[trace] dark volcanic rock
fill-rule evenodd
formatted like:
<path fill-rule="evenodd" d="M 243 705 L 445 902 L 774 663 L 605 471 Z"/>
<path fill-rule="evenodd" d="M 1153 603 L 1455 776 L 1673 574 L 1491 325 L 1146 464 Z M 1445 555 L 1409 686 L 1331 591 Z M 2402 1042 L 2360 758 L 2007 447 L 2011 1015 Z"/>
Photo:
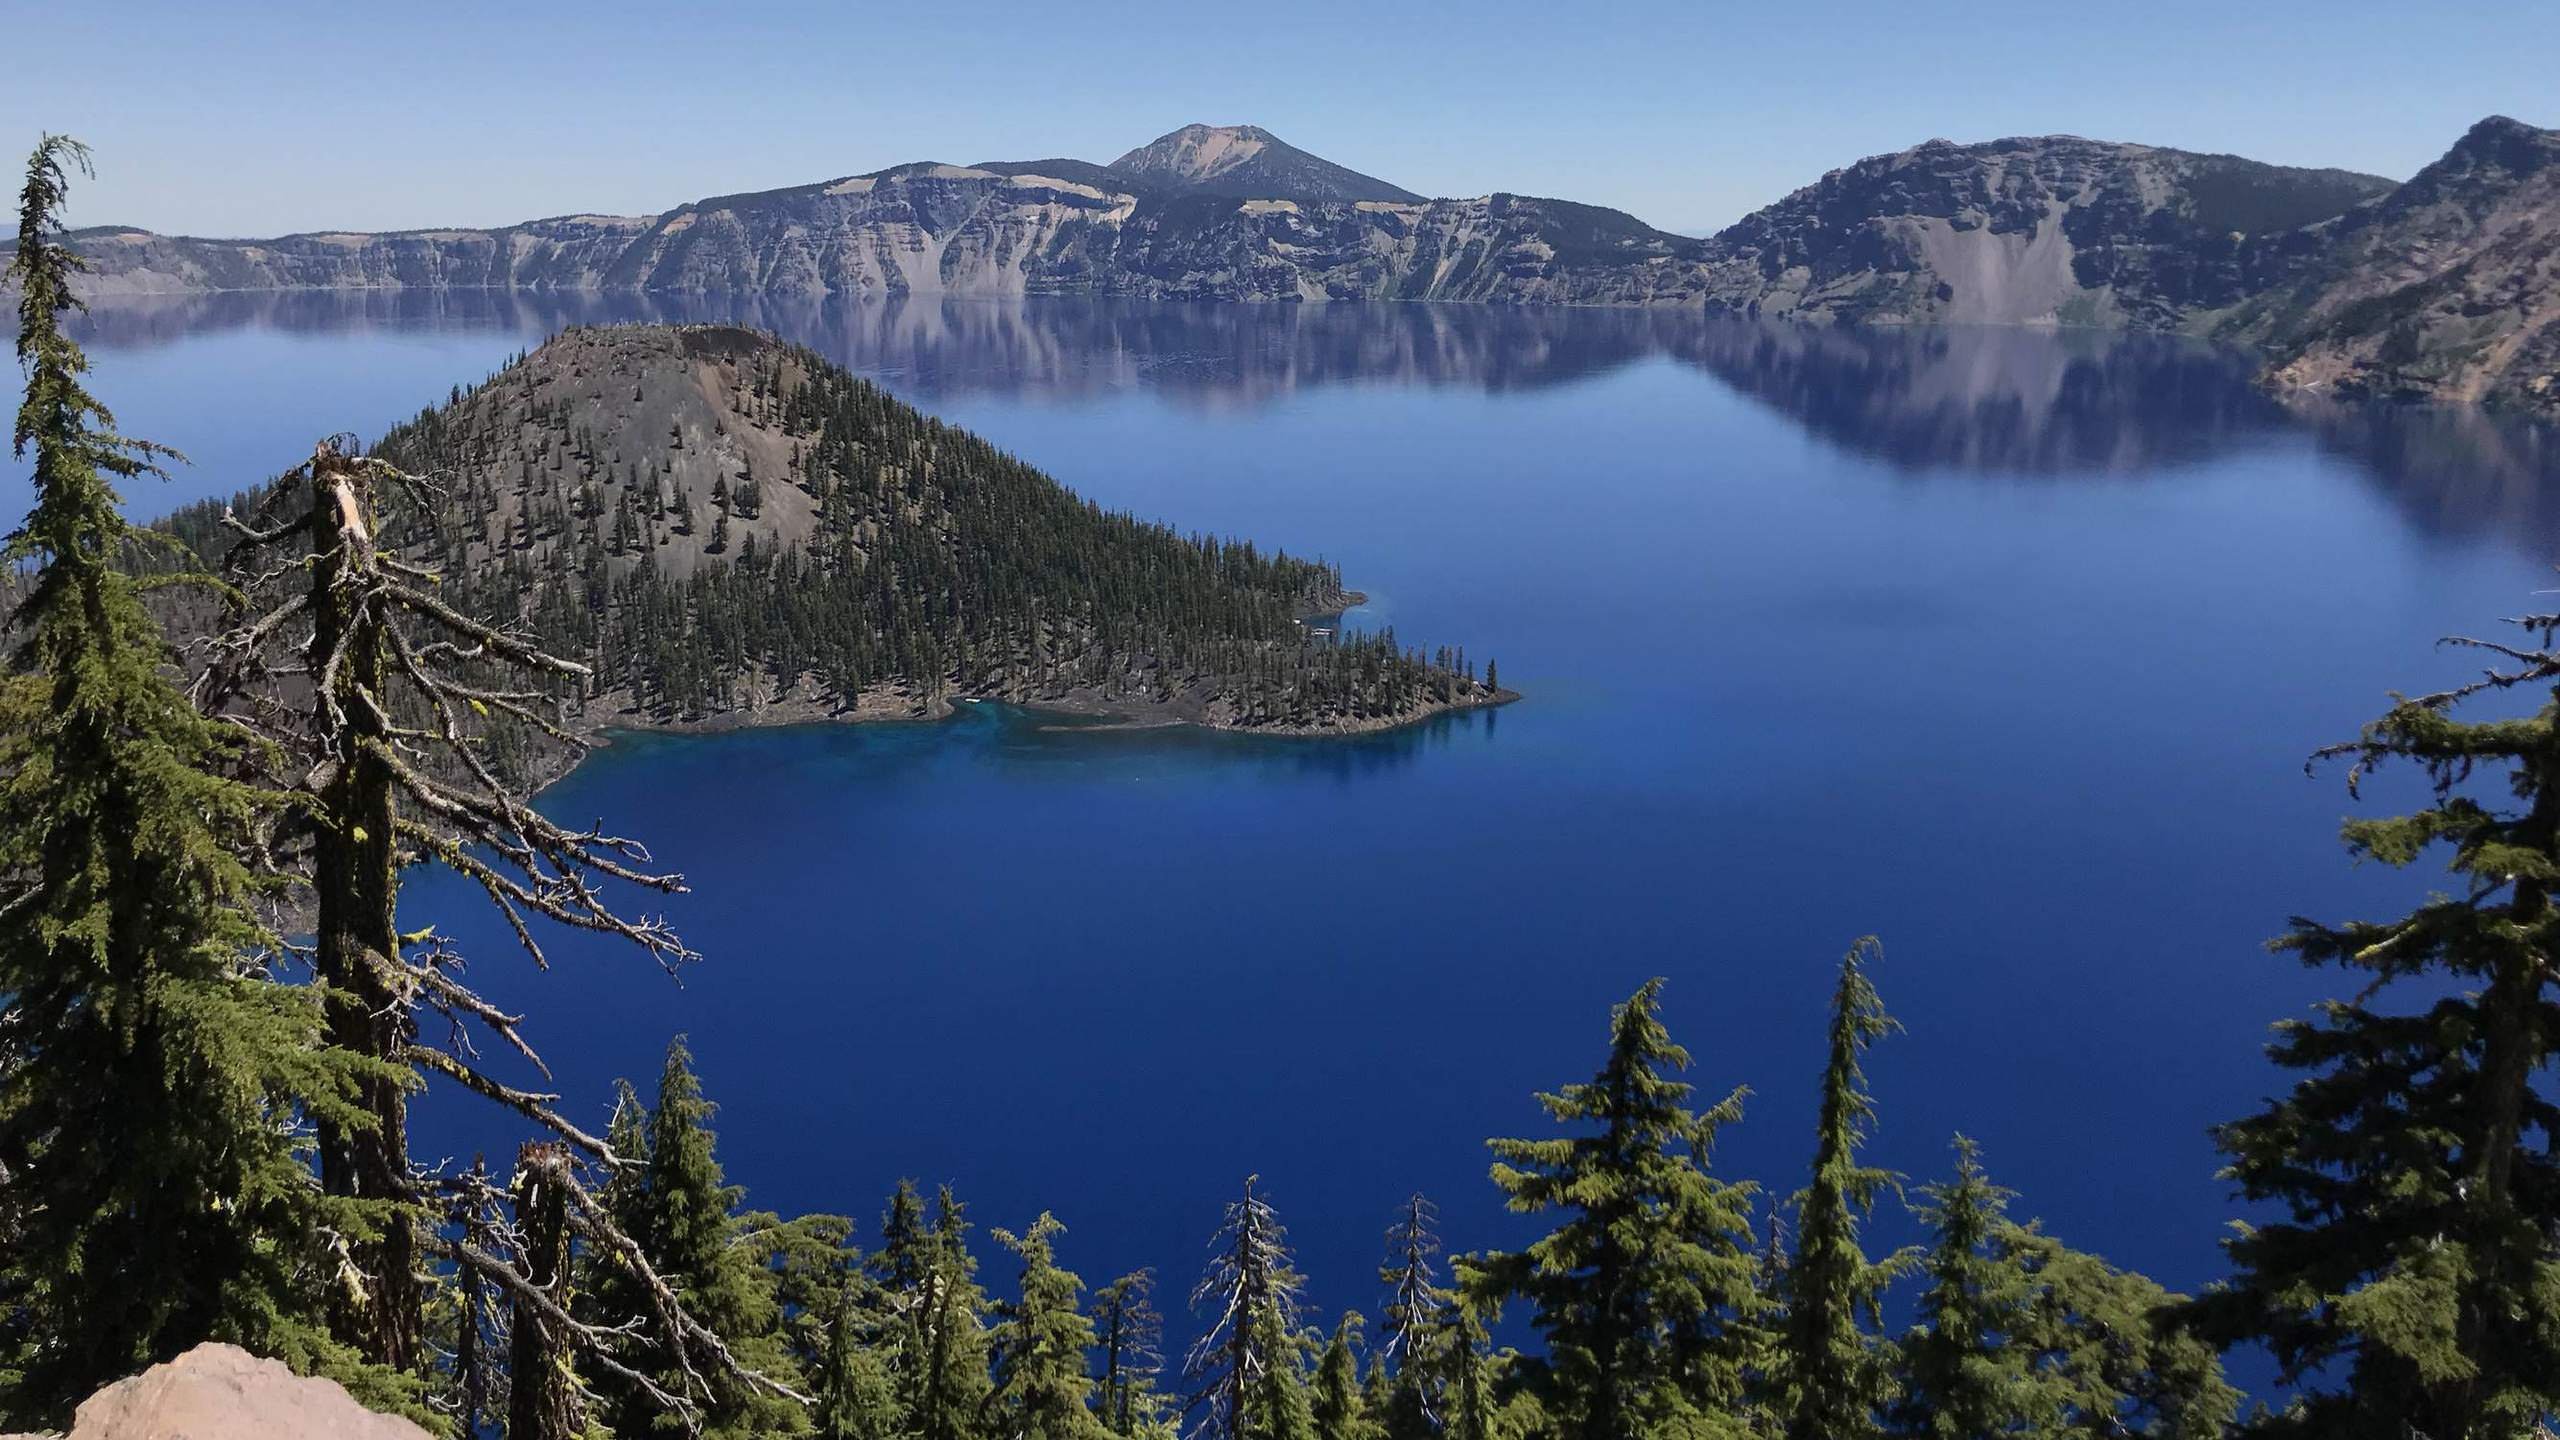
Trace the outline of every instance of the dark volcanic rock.
<path fill-rule="evenodd" d="M 2444 156 L 2401 187 L 2332 221 L 2270 242 L 2255 255 L 2266 292 L 2220 325 L 2224 337 L 2259 344 L 2273 353 L 2272 378 L 2281 385 L 2355 395 L 2506 404 L 2546 410 L 2560 408 L 2560 133 L 2495 116 L 2478 124 Z"/>

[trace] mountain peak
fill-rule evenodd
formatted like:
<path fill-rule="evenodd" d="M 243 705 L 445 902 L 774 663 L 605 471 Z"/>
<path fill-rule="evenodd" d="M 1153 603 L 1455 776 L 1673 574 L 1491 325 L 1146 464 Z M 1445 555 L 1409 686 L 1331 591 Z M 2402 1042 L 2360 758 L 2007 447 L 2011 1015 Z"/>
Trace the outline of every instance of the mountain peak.
<path fill-rule="evenodd" d="M 2560 154 L 2560 131 L 2542 129 L 2503 115 L 2491 115 L 2474 124 L 2449 150 L 2444 160 L 2476 163 L 2487 161 L 2521 172 L 2539 169 Z"/>
<path fill-rule="evenodd" d="M 1157 187 L 1236 197 L 1314 201 L 1369 200 L 1415 202 L 1421 196 L 1291 146 L 1266 129 L 1252 125 L 1215 126 L 1197 123 L 1183 126 L 1121 156 L 1108 168 Z"/>

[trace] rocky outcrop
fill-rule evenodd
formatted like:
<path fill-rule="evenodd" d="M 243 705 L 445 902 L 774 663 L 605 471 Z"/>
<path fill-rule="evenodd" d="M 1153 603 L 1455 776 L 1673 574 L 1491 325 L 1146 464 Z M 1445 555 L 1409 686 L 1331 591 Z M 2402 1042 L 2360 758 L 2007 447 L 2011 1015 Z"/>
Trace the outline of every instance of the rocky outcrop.
<path fill-rule="evenodd" d="M 98 1391 L 79 1407 L 67 1440 L 431 1440 L 427 1431 L 407 1420 L 366 1411 L 333 1381 L 295 1376 L 281 1361 L 259 1358 L 230 1345 L 208 1344 Z M 29 1440 L 33 1437 L 0 1437 L 4 1440 Z"/>
<path fill-rule="evenodd" d="M 1840 169 L 1717 235 L 1708 302 L 1753 313 L 1833 321 L 2064 324 L 2118 328 L 2170 329 L 2195 310 L 2233 305 L 2250 292 L 2245 260 L 2248 237 L 2324 220 L 2392 188 L 2390 180 L 2340 171 L 2290 169 L 2241 159 L 2062 136 L 1959 145 L 1940 140 Z"/>
<path fill-rule="evenodd" d="M 2273 353 L 2271 377 L 2278 385 L 2351 395 L 2468 402 L 2488 400 L 2541 409 L 2560 408 L 2560 133 L 2496 116 L 2474 127 L 2447 155 L 2392 192 L 2328 222 L 2272 241 L 2254 259 L 2264 274 L 2263 293 L 2216 326 L 2222 337 L 2258 344 Z"/>

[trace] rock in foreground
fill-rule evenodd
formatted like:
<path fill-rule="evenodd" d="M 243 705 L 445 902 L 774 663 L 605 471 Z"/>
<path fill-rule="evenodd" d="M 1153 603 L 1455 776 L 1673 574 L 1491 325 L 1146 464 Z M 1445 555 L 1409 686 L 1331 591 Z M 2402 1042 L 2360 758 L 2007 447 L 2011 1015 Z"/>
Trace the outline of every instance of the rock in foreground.
<path fill-rule="evenodd" d="M 209 1344 L 100 1390 L 79 1407 L 68 1440 L 431 1440 L 426 1431 L 410 1421 L 365 1410 L 333 1381 L 295 1376 L 282 1362 L 257 1357 L 231 1345 Z"/>

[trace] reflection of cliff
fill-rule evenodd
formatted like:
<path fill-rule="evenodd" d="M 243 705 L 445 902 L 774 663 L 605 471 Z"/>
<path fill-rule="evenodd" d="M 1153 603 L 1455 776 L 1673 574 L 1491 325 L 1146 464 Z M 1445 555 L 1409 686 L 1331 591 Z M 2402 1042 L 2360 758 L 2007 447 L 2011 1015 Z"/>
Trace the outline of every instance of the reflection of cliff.
<path fill-rule="evenodd" d="M 134 297 L 97 301 L 83 322 L 83 337 L 110 347 L 168 343 L 203 332 L 248 326 L 331 334 L 477 328 L 524 334 L 529 342 L 573 324 L 713 321 L 762 328 L 915 393 L 1066 394 L 1134 388 L 1168 391 L 1214 405 L 1248 404 L 1312 386 L 1349 383 L 1461 385 L 1502 392 L 1559 383 L 1665 352 L 1705 322 L 1698 315 L 1658 310 L 1497 307 L 1421 304 L 1307 306 L 1167 303 L 1102 299 L 955 300 L 932 297 L 867 301 L 599 292 L 419 291 L 340 292 L 303 290 Z"/>
<path fill-rule="evenodd" d="M 2501 417 L 2473 409 L 2308 401 L 2291 407 L 2298 420 L 2312 427 L 2324 449 L 2356 463 L 2424 534 L 2461 538 L 2495 537 L 2539 558 L 2560 563 L 2560 425 Z"/>
<path fill-rule="evenodd" d="M 2456 537 L 2495 536 L 2539 554 L 2560 555 L 2560 428 L 2472 410 L 2274 400 L 2251 384 L 2248 357 L 2162 336 L 1953 327 L 1891 329 L 1704 322 L 1668 348 L 1831 443 L 1909 470 L 2020 476 L 2139 474 L 2308 434 L 2322 449 L 2356 466 L 2421 533 Z"/>
<path fill-rule="evenodd" d="M 1311 306 L 1159 303 L 1103 299 L 857 301 L 582 292 L 396 290 L 245 292 L 100 301 L 84 319 L 84 336 L 103 346 L 147 346 L 244 325 L 334 335 L 482 329 L 536 340 L 565 326 L 626 321 L 720 321 L 770 329 L 930 405 L 941 395 L 986 394 L 1061 397 L 1143 390 L 1204 407 L 1252 407 L 1306 388 L 1345 384 L 1460 386 L 1500 392 L 1559 385 L 1659 356 L 1695 366 L 1828 442 L 1913 472 L 1941 469 L 2010 476 L 2134 474 L 2303 436 L 2361 469 L 2426 533 L 2497 533 L 2539 549 L 2560 549 L 2560 431 L 2484 413 L 2277 402 L 2251 385 L 2248 357 L 2169 337 L 2010 328 L 1861 328 L 1755 322 L 1675 310 L 1413 304 Z"/>
<path fill-rule="evenodd" d="M 2012 475 L 2132 471 L 2203 459 L 2285 426 L 2283 410 L 2251 387 L 2247 358 L 2165 337 L 1985 328 L 1857 328 L 1727 324 L 1704 326 L 1678 353 L 1745 395 L 1768 404 L 1832 443 L 1911 469 L 1943 467 Z"/>

